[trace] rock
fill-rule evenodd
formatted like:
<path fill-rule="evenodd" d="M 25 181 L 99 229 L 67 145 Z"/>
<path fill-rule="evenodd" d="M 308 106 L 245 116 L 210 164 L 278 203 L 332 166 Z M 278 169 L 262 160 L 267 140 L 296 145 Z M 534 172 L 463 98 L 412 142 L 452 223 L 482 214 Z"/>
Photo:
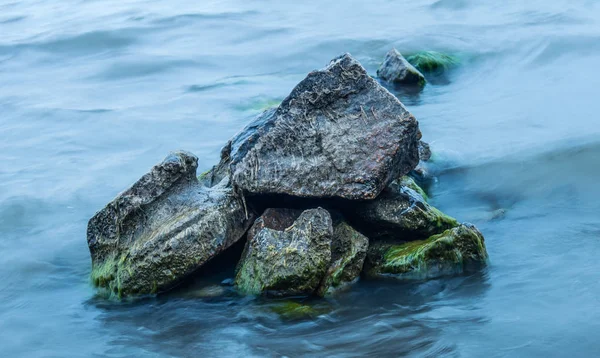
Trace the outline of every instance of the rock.
<path fill-rule="evenodd" d="M 331 247 L 331 263 L 323 281 L 318 290 L 317 294 L 321 296 L 332 293 L 336 290 L 346 286 L 356 281 L 361 274 L 369 243 L 368 238 L 363 235 L 342 220 L 334 220 L 333 233 L 333 237 Z"/>
<path fill-rule="evenodd" d="M 196 177 L 197 159 L 193 154 L 181 151 L 174 152 L 96 214 L 88 223 L 87 238 L 92 260 L 92 281 L 97 286 L 108 290 L 111 295 L 121 297 L 139 294 L 150 294 L 167 290 L 240 239 L 252 222 L 253 214 L 246 212 L 242 202 L 232 194 L 232 190 L 223 186 L 208 188 L 201 186 Z"/>
<path fill-rule="evenodd" d="M 227 293 L 226 289 L 222 286 L 218 285 L 212 285 L 204 287 L 194 290 L 188 293 L 187 296 L 191 297 L 200 298 L 213 298 L 222 296 Z"/>
<path fill-rule="evenodd" d="M 396 49 L 392 49 L 387 53 L 383 63 L 381 65 L 377 71 L 377 76 L 383 80 L 392 83 L 413 85 L 422 86 L 426 83 L 425 77 L 419 71 L 419 70 L 409 63 Z"/>
<path fill-rule="evenodd" d="M 222 154 L 221 164 L 230 166 L 232 185 L 249 195 L 283 194 L 296 197 L 319 198 L 373 199 L 393 180 L 413 169 L 418 163 L 418 141 L 420 137 L 417 121 L 396 98 L 369 76 L 364 68 L 349 53 L 335 59 L 324 69 L 312 72 L 296 86 L 278 108 L 267 110 L 228 143 Z"/>
<path fill-rule="evenodd" d="M 407 57 L 407 61 L 423 73 L 440 75 L 452 68 L 457 66 L 460 62 L 460 61 L 457 57 L 433 51 L 423 51 Z"/>
<path fill-rule="evenodd" d="M 397 278 L 409 280 L 414 279 L 428 279 L 447 275 L 458 274 L 480 268 L 487 263 L 488 257 L 483 236 L 472 224 L 463 224 L 422 241 L 414 241 L 401 244 L 387 242 L 383 241 L 372 243 L 369 249 L 365 266 L 366 273 L 370 276 L 392 276 Z"/>
<path fill-rule="evenodd" d="M 331 261 L 331 243 L 333 232 L 331 216 L 327 211 L 321 208 L 302 211 L 286 209 L 267 209 L 263 215 L 257 220 L 248 233 L 248 239 L 241 259 L 236 270 L 235 285 L 241 293 L 257 295 L 264 293 L 274 296 L 305 295 L 313 294 L 318 287 L 326 272 Z"/>
<path fill-rule="evenodd" d="M 423 141 L 419 141 L 418 151 L 420 160 L 425 162 L 430 160 L 432 155 L 431 149 L 429 144 Z"/>
<path fill-rule="evenodd" d="M 390 184 L 377 199 L 364 202 L 351 208 L 346 214 L 352 218 L 353 223 L 357 225 L 371 240 L 381 238 L 393 238 L 399 241 L 409 241 L 426 238 L 458 225 L 458 222 L 427 203 L 425 199 L 426 195 L 411 177 L 406 176 Z"/>

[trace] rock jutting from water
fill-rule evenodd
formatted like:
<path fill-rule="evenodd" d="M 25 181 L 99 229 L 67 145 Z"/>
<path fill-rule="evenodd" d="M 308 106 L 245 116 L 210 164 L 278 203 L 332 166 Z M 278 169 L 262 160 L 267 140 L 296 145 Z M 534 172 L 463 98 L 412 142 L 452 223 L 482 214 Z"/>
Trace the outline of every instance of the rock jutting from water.
<path fill-rule="evenodd" d="M 485 264 L 487 256 L 483 237 L 475 227 L 460 223 L 430 205 L 426 194 L 408 174 L 414 175 L 416 165 L 430 158 L 429 146 L 422 142 L 418 122 L 397 99 L 367 74 L 366 70 L 349 53 L 332 60 L 324 69 L 310 72 L 278 107 L 266 110 L 225 145 L 218 165 L 196 178 L 197 158 L 188 152 L 174 152 L 101 210 L 89 221 L 87 235 L 92 261 L 92 283 L 115 298 L 160 293 L 207 270 L 197 270 L 216 258 L 229 261 L 236 255 L 220 255 L 239 240 L 246 240 L 241 259 L 225 263 L 237 267 L 232 286 L 239 294 L 285 296 L 329 295 L 356 282 L 360 277 L 387 276 L 409 279 L 460 273 Z"/>
<path fill-rule="evenodd" d="M 241 238 L 252 222 L 253 214 L 246 212 L 240 199 L 233 195 L 231 188 L 223 186 L 210 189 L 200 185 L 196 177 L 197 159 L 193 154 L 181 151 L 172 153 L 164 160 L 95 215 L 89 222 L 87 231 L 88 243 L 92 259 L 92 282 L 117 297 L 156 293 L 170 288 Z"/>
<path fill-rule="evenodd" d="M 292 90 L 291 94 L 275 109 L 267 110 L 232 140 L 223 152 L 222 163 L 229 163 L 232 185 L 250 195 L 282 194 L 298 197 L 321 198 L 335 197 L 353 200 L 375 198 L 393 179 L 406 174 L 418 164 L 418 142 L 420 138 L 417 121 L 394 96 L 370 77 L 360 63 L 346 54 L 335 59 L 324 69 L 312 72 Z"/>
<path fill-rule="evenodd" d="M 419 70 L 409 63 L 396 49 L 392 49 L 387 53 L 383 62 L 377 71 L 377 76 L 387 82 L 406 85 L 424 86 L 426 83 L 425 77 L 419 71 Z"/>
<path fill-rule="evenodd" d="M 434 51 L 422 51 L 409 56 L 406 60 L 424 74 L 441 75 L 460 64 L 460 59 L 454 56 Z"/>

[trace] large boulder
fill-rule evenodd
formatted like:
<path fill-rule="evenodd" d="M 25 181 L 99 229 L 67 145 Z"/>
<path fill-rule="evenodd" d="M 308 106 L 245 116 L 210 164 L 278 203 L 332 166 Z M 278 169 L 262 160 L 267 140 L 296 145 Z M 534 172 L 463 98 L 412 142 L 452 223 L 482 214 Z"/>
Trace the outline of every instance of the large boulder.
<path fill-rule="evenodd" d="M 324 69 L 312 72 L 296 86 L 278 108 L 266 111 L 227 144 L 222 153 L 222 162 L 229 166 L 232 185 L 249 195 L 270 194 L 283 194 L 299 197 L 317 198 L 374 199 L 393 180 L 407 173 L 415 167 L 419 161 L 418 142 L 421 136 L 416 120 L 395 97 L 368 75 L 364 68 L 349 53 L 335 59 Z"/>
<path fill-rule="evenodd" d="M 150 294 L 168 289 L 240 239 L 252 222 L 253 214 L 246 211 L 242 202 L 225 185 L 208 188 L 200 185 L 196 177 L 197 159 L 193 154 L 181 151 L 172 153 L 161 163 L 154 167 L 131 187 L 119 195 L 88 222 L 87 239 L 92 258 L 92 281 L 96 286 L 106 289 L 111 295 L 119 297 L 141 294 Z"/>
<path fill-rule="evenodd" d="M 409 280 L 416 279 L 428 279 L 448 275 L 458 274 L 478 269 L 487 263 L 488 257 L 483 236 L 473 225 L 463 224 L 430 237 L 426 240 L 397 243 L 386 241 L 379 241 L 370 245 L 365 266 L 366 273 L 370 276 L 391 276 L 396 278 Z"/>
<path fill-rule="evenodd" d="M 400 52 L 395 49 L 391 49 L 387 54 L 383 62 L 377 71 L 377 76 L 383 80 L 391 83 L 411 85 L 422 86 L 426 83 L 425 77 L 412 65 L 402 56 Z"/>
<path fill-rule="evenodd" d="M 263 215 L 257 220 L 248 233 L 246 246 L 236 270 L 235 285 L 241 293 L 257 295 L 263 293 L 273 296 L 310 295 L 314 293 L 325 275 L 331 260 L 331 244 L 333 232 L 331 216 L 327 211 L 321 208 L 302 211 L 289 209 L 267 209 Z"/>
<path fill-rule="evenodd" d="M 427 203 L 424 191 L 407 175 L 398 180 L 394 181 L 377 199 L 363 202 L 359 205 L 353 206 L 346 212 L 359 227 L 370 239 L 391 238 L 400 241 L 407 241 L 423 239 L 458 225 L 457 221 Z"/>
<path fill-rule="evenodd" d="M 369 244 L 369 239 L 357 231 L 347 223 L 338 217 L 334 222 L 333 229 L 333 236 L 331 246 L 331 262 L 324 278 L 317 292 L 318 295 L 323 296 L 330 294 L 357 281 L 362 271 Z"/>

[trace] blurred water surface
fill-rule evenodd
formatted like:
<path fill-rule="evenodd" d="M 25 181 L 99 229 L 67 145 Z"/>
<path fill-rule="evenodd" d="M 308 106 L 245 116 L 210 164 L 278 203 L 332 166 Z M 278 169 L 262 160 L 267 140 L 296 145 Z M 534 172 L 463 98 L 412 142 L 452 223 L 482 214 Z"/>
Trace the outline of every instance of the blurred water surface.
<path fill-rule="evenodd" d="M 598 124 L 600 76 L 600 2 L 589 0 L 478 1 L 474 0 L 325 2 L 138 0 L 106 1 L 3 0 L 0 4 L 0 289 L 0 350 L 5 357 L 248 356 L 597 356 L 600 351 L 600 262 L 600 128 Z M 388 282 L 361 282 L 349 292 L 317 304 L 329 306 L 326 314 L 303 320 L 284 320 L 269 309 L 270 302 L 227 295 L 220 298 L 198 298 L 186 291 L 131 303 L 110 303 L 97 297 L 88 280 L 90 261 L 85 236 L 87 219 L 173 149 L 188 149 L 199 156 L 201 171 L 216 163 L 221 146 L 260 110 L 281 100 L 305 74 L 344 52 L 351 52 L 373 75 L 386 52 L 394 46 L 404 53 L 431 49 L 460 55 L 464 62 L 445 85 L 428 85 L 420 95 L 397 94 L 419 120 L 425 138 L 436 152 L 438 181 L 432 188 L 432 204 L 463 221 L 475 222 L 485 235 L 492 265 L 479 274 L 411 284 Z"/>

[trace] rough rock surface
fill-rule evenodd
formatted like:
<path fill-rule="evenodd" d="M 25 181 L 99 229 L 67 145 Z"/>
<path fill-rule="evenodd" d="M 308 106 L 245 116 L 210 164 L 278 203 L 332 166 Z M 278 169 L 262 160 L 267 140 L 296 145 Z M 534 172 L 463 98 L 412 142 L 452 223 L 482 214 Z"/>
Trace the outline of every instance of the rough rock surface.
<path fill-rule="evenodd" d="M 169 288 L 240 239 L 253 220 L 252 213 L 246 213 L 244 206 L 232 193 L 230 189 L 218 186 L 211 189 L 201 186 L 196 177 L 197 159 L 193 154 L 181 151 L 172 153 L 161 163 L 154 167 L 131 187 L 119 195 L 89 221 L 87 233 L 88 243 L 92 258 L 92 280 L 95 285 L 108 290 L 110 294 L 120 297 L 138 294 L 147 294 L 159 292 Z"/>
<path fill-rule="evenodd" d="M 406 176 L 394 182 L 376 199 L 352 207 L 347 214 L 352 217 L 355 223 L 360 224 L 360 228 L 370 239 L 387 238 L 393 238 L 398 241 L 409 241 L 426 238 L 458 225 L 458 222 L 427 203 L 425 194 L 412 178 Z"/>
<path fill-rule="evenodd" d="M 369 243 L 369 239 L 357 231 L 343 220 L 334 220 L 333 233 L 331 248 L 332 255 L 331 262 L 324 279 L 319 288 L 317 293 L 321 296 L 332 293 L 336 290 L 354 282 L 358 279 L 362 271 Z"/>
<path fill-rule="evenodd" d="M 377 71 L 377 76 L 385 81 L 393 83 L 413 85 L 423 86 L 426 82 L 425 77 L 412 65 L 394 48 L 387 53 L 383 63 L 381 65 Z"/>
<path fill-rule="evenodd" d="M 263 215 L 257 220 L 248 233 L 248 240 L 240 261 L 236 270 L 235 284 L 239 291 L 246 294 L 260 294 L 264 293 L 274 296 L 309 295 L 314 293 L 325 275 L 331 260 L 331 243 L 333 232 L 331 216 L 327 211 L 321 208 L 302 211 L 287 209 L 267 209 Z"/>
<path fill-rule="evenodd" d="M 423 141 L 419 141 L 418 151 L 420 160 L 425 162 L 430 160 L 432 155 L 431 149 L 429 144 Z"/>
<path fill-rule="evenodd" d="M 446 275 L 459 274 L 466 271 L 470 271 L 482 267 L 487 263 L 488 257 L 483 236 L 472 224 L 463 224 L 422 241 L 414 241 L 400 244 L 383 241 L 372 243 L 369 249 L 365 265 L 367 276 L 392 276 L 402 279 L 428 279 Z"/>
<path fill-rule="evenodd" d="M 335 197 L 349 199 L 373 199 L 393 180 L 413 169 L 418 163 L 418 142 L 420 135 L 417 121 L 396 98 L 369 76 L 363 67 L 351 55 L 346 54 L 335 59 L 324 69 L 312 72 L 298 84 L 278 108 L 266 111 L 227 144 L 222 153 L 221 164 L 228 164 L 231 170 L 231 183 L 248 194 L 285 194 L 293 196 L 318 198 Z"/>

